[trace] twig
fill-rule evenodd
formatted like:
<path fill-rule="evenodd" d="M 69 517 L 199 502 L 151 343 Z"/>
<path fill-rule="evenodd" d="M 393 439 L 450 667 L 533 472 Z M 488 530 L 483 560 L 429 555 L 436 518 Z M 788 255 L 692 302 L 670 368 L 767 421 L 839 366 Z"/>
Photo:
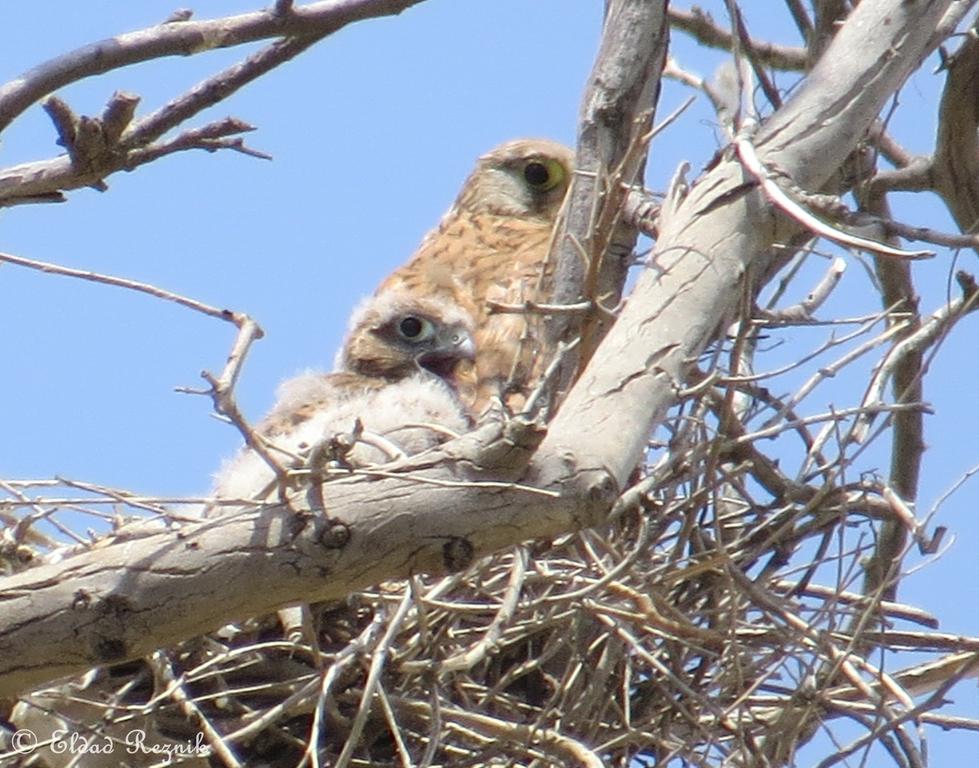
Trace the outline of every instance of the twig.
<path fill-rule="evenodd" d="M 37 260 L 29 259 L 0 252 L 0 262 L 5 262 L 51 274 L 55 274 L 127 289 L 147 294 L 174 303 L 215 318 L 241 326 L 245 316 L 231 311 L 217 308 L 146 283 L 84 270 L 75 269 Z M 262 334 L 260 329 L 256 338 L 261 338 Z"/>
<path fill-rule="evenodd" d="M 970 248 L 979 249 L 979 235 L 967 233 L 948 233 L 929 228 L 905 224 L 885 216 L 876 215 L 863 211 L 855 213 L 842 205 L 834 206 L 834 212 L 849 226 L 856 228 L 871 228 L 883 233 L 886 238 L 900 237 L 906 240 L 925 242 L 949 248 Z M 872 190 L 877 194 L 886 191 L 887 187 L 878 183 L 879 174 L 870 183 Z"/>
<path fill-rule="evenodd" d="M 333 764 L 337 768 L 346 768 L 353 756 L 354 749 L 358 746 L 363 729 L 372 707 L 374 694 L 380 680 L 380 676 L 385 667 L 392 643 L 399 632 L 412 604 L 410 588 L 406 588 L 402 599 L 395 613 L 388 621 L 388 625 L 384 634 L 373 649 L 370 668 L 362 691 L 360 704 L 350 729 L 342 751 Z M 318 747 L 318 739 L 312 738 L 307 755 L 312 759 Z"/>
<path fill-rule="evenodd" d="M 883 718 L 883 720 L 867 733 L 855 739 L 848 745 L 842 746 L 831 755 L 820 762 L 816 768 L 829 768 L 868 744 L 881 738 L 882 734 L 890 730 L 898 729 L 903 723 L 914 720 L 920 714 L 934 707 L 936 703 L 940 702 L 950 688 L 958 682 L 958 677 L 953 676 L 942 685 L 924 702 L 916 707 L 909 708 L 902 713 Z M 976 666 L 974 657 L 971 665 L 966 665 L 963 669 Z"/>
<path fill-rule="evenodd" d="M 745 168 L 760 184 L 771 202 L 801 225 L 816 234 L 839 244 L 864 250 L 880 255 L 904 259 L 921 259 L 934 257 L 934 253 L 926 250 L 910 251 L 894 248 L 884 243 L 844 232 L 826 224 L 806 210 L 785 193 L 768 170 L 763 165 L 755 152 L 752 143 L 744 136 L 735 139 L 735 147 Z"/>
<path fill-rule="evenodd" d="M 703 45 L 728 51 L 734 51 L 735 38 L 729 31 L 717 25 L 709 15 L 697 7 L 687 10 L 670 7 L 669 12 L 670 26 L 686 32 Z M 749 40 L 745 42 L 753 57 L 767 66 L 788 71 L 803 71 L 808 63 L 808 55 L 805 48 L 783 46 L 771 43 Z"/>
<path fill-rule="evenodd" d="M 505 626 L 509 624 L 516 609 L 524 582 L 528 560 L 527 548 L 522 546 L 516 549 L 510 573 L 510 580 L 501 600 L 500 607 L 489 626 L 478 642 L 464 652 L 453 655 L 443 661 L 439 666 L 440 671 L 452 672 L 471 669 L 488 656 L 496 647 Z"/>
<path fill-rule="evenodd" d="M 167 683 L 169 694 L 178 704 L 185 716 L 202 729 L 208 746 L 220 759 L 227 768 L 243 768 L 243 764 L 237 759 L 224 740 L 195 702 L 193 696 L 189 694 L 185 687 L 185 682 L 179 679 L 167 654 L 163 651 L 158 651 L 147 659 L 150 665 L 162 681 Z"/>
<path fill-rule="evenodd" d="M 979 473 L 979 464 L 969 469 L 957 480 L 937 498 L 929 511 L 926 519 L 933 517 L 945 502 L 966 483 Z"/>
<path fill-rule="evenodd" d="M 878 367 L 867 389 L 863 402 L 867 407 L 883 402 L 883 392 L 888 381 L 892 380 L 896 370 L 907 355 L 920 353 L 939 341 L 945 336 L 952 326 L 970 312 L 979 308 L 979 296 L 973 294 L 953 300 L 923 321 L 920 328 L 896 343 Z M 853 428 L 860 433 L 866 430 L 872 417 L 868 414 L 865 418 L 859 419 Z"/>
<path fill-rule="evenodd" d="M 793 306 L 783 308 L 778 310 L 762 312 L 762 318 L 767 322 L 804 322 L 812 319 L 814 313 L 829 297 L 842 278 L 846 268 L 846 261 L 838 256 L 833 261 L 823 278 L 804 300 Z"/>
<path fill-rule="evenodd" d="M 870 598 L 862 594 L 842 591 L 835 587 L 827 587 L 810 584 L 800 591 L 798 583 L 785 580 L 779 580 L 772 583 L 772 589 L 792 594 L 801 594 L 814 596 L 824 600 L 831 599 L 847 605 L 859 605 L 868 603 Z M 881 611 L 890 617 L 897 618 L 917 623 L 934 629 L 939 626 L 938 618 L 927 612 L 909 605 L 887 601 L 882 601 L 878 606 Z M 932 634 L 922 634 L 921 638 L 933 638 Z M 893 640 L 890 634 L 887 639 Z M 955 636 L 959 641 L 962 637 Z"/>
<path fill-rule="evenodd" d="M 254 127 L 235 118 L 226 119 L 184 132 L 170 141 L 156 143 L 130 152 L 126 159 L 124 169 L 129 170 L 173 153 L 195 149 L 201 149 L 212 152 L 222 149 L 231 149 L 259 159 L 272 159 L 269 154 L 245 146 L 241 137 L 232 137 L 228 134 L 234 134 L 253 131 Z"/>
<path fill-rule="evenodd" d="M 590 312 L 595 308 L 594 302 L 584 301 L 567 305 L 550 304 L 527 300 L 519 304 L 507 304 L 491 300 L 487 302 L 490 314 L 528 314 L 532 313 L 543 314 L 576 314 Z"/>
<path fill-rule="evenodd" d="M 559 764 L 579 765 L 583 768 L 602 768 L 605 764 L 593 751 L 577 740 L 573 739 L 556 729 L 546 728 L 514 722 L 509 722 L 500 718 L 472 712 L 456 707 L 441 706 L 441 713 L 447 727 L 467 726 L 495 741 L 504 740 L 527 745 L 536 745 L 559 760 Z M 429 714 L 430 707 L 422 701 L 399 698 L 390 699 L 395 708 L 417 715 Z"/>
<path fill-rule="evenodd" d="M 119 170 L 132 170 L 167 155 L 186 150 L 201 149 L 213 152 L 219 149 L 230 149 L 267 160 L 268 155 L 246 147 L 240 139 L 228 138 L 225 134 L 252 130 L 252 126 L 231 117 L 184 133 L 172 140 L 148 145 L 144 148 L 128 150 L 116 145 L 112 147 L 103 146 L 101 151 L 88 153 L 78 161 L 71 155 L 54 159 L 24 164 L 0 170 L 0 205 L 8 206 L 37 202 L 64 202 L 61 191 L 91 186 L 103 191 L 108 188 L 103 178 Z"/>
<path fill-rule="evenodd" d="M 216 377 L 208 371 L 202 371 L 201 376 L 209 385 L 209 394 L 217 413 L 229 419 L 243 437 L 246 445 L 263 459 L 279 480 L 284 480 L 286 475 L 285 469 L 273 458 L 265 440 L 260 438 L 246 420 L 238 407 L 233 395 L 233 390 L 251 344 L 263 335 L 261 328 L 250 318 L 244 315 L 238 315 L 236 323 L 239 330 L 225 366 L 220 375 Z"/>

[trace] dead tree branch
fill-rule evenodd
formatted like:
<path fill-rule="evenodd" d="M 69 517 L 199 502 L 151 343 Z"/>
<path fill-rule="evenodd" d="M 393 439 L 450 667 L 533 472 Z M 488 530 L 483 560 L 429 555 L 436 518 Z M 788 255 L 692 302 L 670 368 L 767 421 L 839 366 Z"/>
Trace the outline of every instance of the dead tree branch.
<path fill-rule="evenodd" d="M 760 261 L 774 242 L 787 240 L 791 231 L 788 221 L 779 218 L 735 157 L 722 160 L 693 187 L 687 197 L 661 212 L 660 235 L 654 256 L 656 268 L 644 272 L 621 315 L 570 395 L 541 447 L 546 451 L 571 450 L 585 467 L 606 468 L 620 485 L 637 464 L 653 424 L 658 423 L 683 387 L 687 366 L 714 336 L 733 307 L 747 266 L 764 271 Z M 858 6 L 832 43 L 838 55 L 825 55 L 795 95 L 764 124 L 753 142 L 763 164 L 779 168 L 803 189 L 819 189 L 845 158 L 876 118 L 884 103 L 927 54 L 930 35 L 948 3 L 912 10 L 894 1 Z M 593 440 L 583 452 L 578 435 L 608 435 L 616 448 Z M 865 24 L 887 26 L 888 33 L 864 39 Z M 819 131 L 812 131 L 812 115 L 825 115 Z M 577 415 L 573 422 L 562 418 L 565 410 Z"/>
<path fill-rule="evenodd" d="M 292 7 L 285 13 L 273 8 L 232 17 L 206 21 L 178 20 L 118 36 L 82 47 L 38 65 L 0 88 L 0 133 L 29 107 L 57 89 L 74 82 L 144 61 L 172 56 L 185 56 L 269 38 L 322 38 L 349 24 L 366 19 L 398 14 L 422 0 L 325 0 L 298 7 Z"/>
<path fill-rule="evenodd" d="M 553 289 L 553 304 L 575 304 L 584 300 L 614 307 L 619 301 L 637 234 L 635 226 L 620 219 L 627 188 L 641 179 L 646 149 L 640 138 L 649 130 L 667 52 L 668 36 L 665 2 L 641 2 L 637 0 L 610 0 L 607 6 L 603 40 L 584 95 L 580 113 L 576 155 L 577 174 L 565 202 L 566 218 L 555 244 L 557 250 Z M 564 316 L 553 318 L 548 333 L 555 339 L 583 338 L 576 353 L 569 356 L 569 363 L 587 360 L 606 329 L 607 322 L 594 315 L 588 320 Z M 564 384 L 568 384 L 575 368 L 570 364 L 565 368 Z"/>
<path fill-rule="evenodd" d="M 717 24 L 709 14 L 696 7 L 688 10 L 671 7 L 669 11 L 669 20 L 672 27 L 687 33 L 703 45 L 733 52 L 736 47 L 741 44 L 730 31 Z M 762 64 L 777 69 L 789 71 L 801 71 L 806 68 L 808 61 L 806 49 L 750 40 L 747 45 L 752 57 Z"/>
<path fill-rule="evenodd" d="M 128 527 L 92 550 L 6 578 L 0 591 L 5 610 L 0 642 L 0 698 L 51 679 L 102 664 L 137 658 L 242 616 L 265 614 L 300 597 L 307 602 L 335 599 L 388 578 L 445 570 L 461 546 L 474 558 L 528 539 L 545 537 L 597 524 L 614 502 L 614 485 L 602 472 L 580 471 L 564 457 L 539 456 L 533 464 L 534 485 L 485 479 L 511 475 L 522 449 L 492 425 L 452 443 L 451 448 L 379 473 L 368 472 L 328 482 L 323 490 L 327 513 L 294 503 L 293 508 L 273 507 L 221 517 L 210 522 L 163 528 L 157 523 Z M 174 584 L 192 579 L 174 601 Z"/>
<path fill-rule="evenodd" d="M 232 149 L 260 157 L 267 156 L 245 146 L 238 134 L 254 129 L 245 122 L 230 118 L 184 133 L 170 141 L 157 141 L 167 132 L 310 47 L 318 41 L 349 24 L 361 20 L 399 13 L 422 0 L 328 0 L 299 7 L 283 6 L 227 18 L 205 21 L 177 20 L 91 44 L 43 63 L 0 88 L 0 133 L 33 104 L 67 84 L 147 60 L 194 53 L 272 38 L 280 38 L 232 67 L 220 72 L 141 120 L 133 121 L 138 97 L 131 94 L 114 94 L 101 117 L 76 116 L 65 102 L 53 96 L 44 102 L 68 156 L 0 170 L 0 206 L 64 200 L 60 192 L 88 186 L 106 190 L 104 178 L 120 170 L 128 171 L 172 153 L 192 149 Z"/>

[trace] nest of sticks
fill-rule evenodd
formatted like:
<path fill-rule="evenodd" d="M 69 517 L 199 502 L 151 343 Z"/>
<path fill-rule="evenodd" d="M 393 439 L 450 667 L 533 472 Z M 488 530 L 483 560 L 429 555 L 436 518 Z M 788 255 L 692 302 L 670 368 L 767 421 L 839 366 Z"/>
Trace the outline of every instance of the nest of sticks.
<path fill-rule="evenodd" d="M 806 742 L 831 737 L 839 759 L 876 743 L 899 765 L 914 765 L 922 744 L 908 722 L 941 722 L 945 693 L 957 680 L 977 673 L 977 654 L 936 631 L 937 622 L 925 612 L 888 599 L 901 572 L 880 566 L 894 546 L 935 551 L 922 526 L 896 512 L 887 485 L 869 474 L 851 482 L 839 469 L 850 459 L 845 442 L 833 453 L 803 428 L 750 432 L 777 404 L 746 410 L 705 379 L 676 409 L 604 528 L 516 547 L 447 577 L 390 582 L 333 604 L 317 604 L 243 621 L 136 662 L 106 668 L 35 691 L 6 713 L 17 725 L 29 724 L 43 734 L 58 727 L 125 746 L 138 730 L 145 746 L 130 764 L 149 765 L 177 757 L 186 765 L 298 766 L 667 765 L 788 765 Z M 792 473 L 757 450 L 760 439 L 796 442 L 801 462 Z M 70 765 L 44 750 L 18 759 L 22 765 Z"/>

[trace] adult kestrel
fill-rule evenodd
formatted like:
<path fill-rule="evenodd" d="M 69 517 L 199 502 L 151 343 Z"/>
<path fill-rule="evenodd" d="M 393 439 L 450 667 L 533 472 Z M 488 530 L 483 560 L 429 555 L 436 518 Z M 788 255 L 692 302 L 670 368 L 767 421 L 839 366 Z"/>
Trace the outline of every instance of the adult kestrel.
<path fill-rule="evenodd" d="M 284 382 L 279 389 L 277 402 L 256 429 L 272 457 L 285 468 L 301 466 L 311 448 L 338 435 L 354 435 L 357 439 L 342 460 L 355 467 L 388 462 L 400 454 L 411 455 L 444 441 L 452 434 L 466 431 L 470 425 L 469 413 L 456 392 L 455 369 L 460 362 L 474 358 L 473 327 L 470 316 L 452 303 L 390 290 L 367 300 L 352 314 L 349 331 L 333 373 L 309 372 Z M 223 500 L 263 498 L 274 486 L 275 473 L 256 451 L 245 447 L 217 473 L 213 496 Z"/>
<path fill-rule="evenodd" d="M 529 393 L 551 350 L 545 349 L 541 316 L 528 313 L 491 313 L 491 303 L 514 305 L 541 300 L 540 283 L 548 278 L 553 268 L 546 263 L 552 232 L 573 173 L 573 154 L 569 148 L 549 140 L 525 139 L 505 143 L 480 158 L 455 201 L 436 229 L 428 233 L 410 260 L 381 283 L 380 291 L 396 289 L 415 295 L 450 300 L 469 311 L 475 322 L 476 361 L 474 375 L 463 378 L 462 395 L 478 415 L 495 394 L 512 406 L 518 407 Z"/>

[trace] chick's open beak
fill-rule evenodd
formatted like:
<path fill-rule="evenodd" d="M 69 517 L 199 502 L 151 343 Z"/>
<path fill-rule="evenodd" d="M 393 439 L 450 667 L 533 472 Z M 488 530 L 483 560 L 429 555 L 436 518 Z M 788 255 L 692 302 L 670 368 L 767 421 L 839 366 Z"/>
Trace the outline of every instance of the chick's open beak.
<path fill-rule="evenodd" d="M 419 366 L 443 378 L 451 379 L 457 364 L 463 360 L 474 361 L 476 352 L 474 340 L 470 332 L 467 328 L 459 326 L 451 326 L 444 329 L 437 338 L 437 342 L 434 348 L 421 354 L 417 359 Z"/>

